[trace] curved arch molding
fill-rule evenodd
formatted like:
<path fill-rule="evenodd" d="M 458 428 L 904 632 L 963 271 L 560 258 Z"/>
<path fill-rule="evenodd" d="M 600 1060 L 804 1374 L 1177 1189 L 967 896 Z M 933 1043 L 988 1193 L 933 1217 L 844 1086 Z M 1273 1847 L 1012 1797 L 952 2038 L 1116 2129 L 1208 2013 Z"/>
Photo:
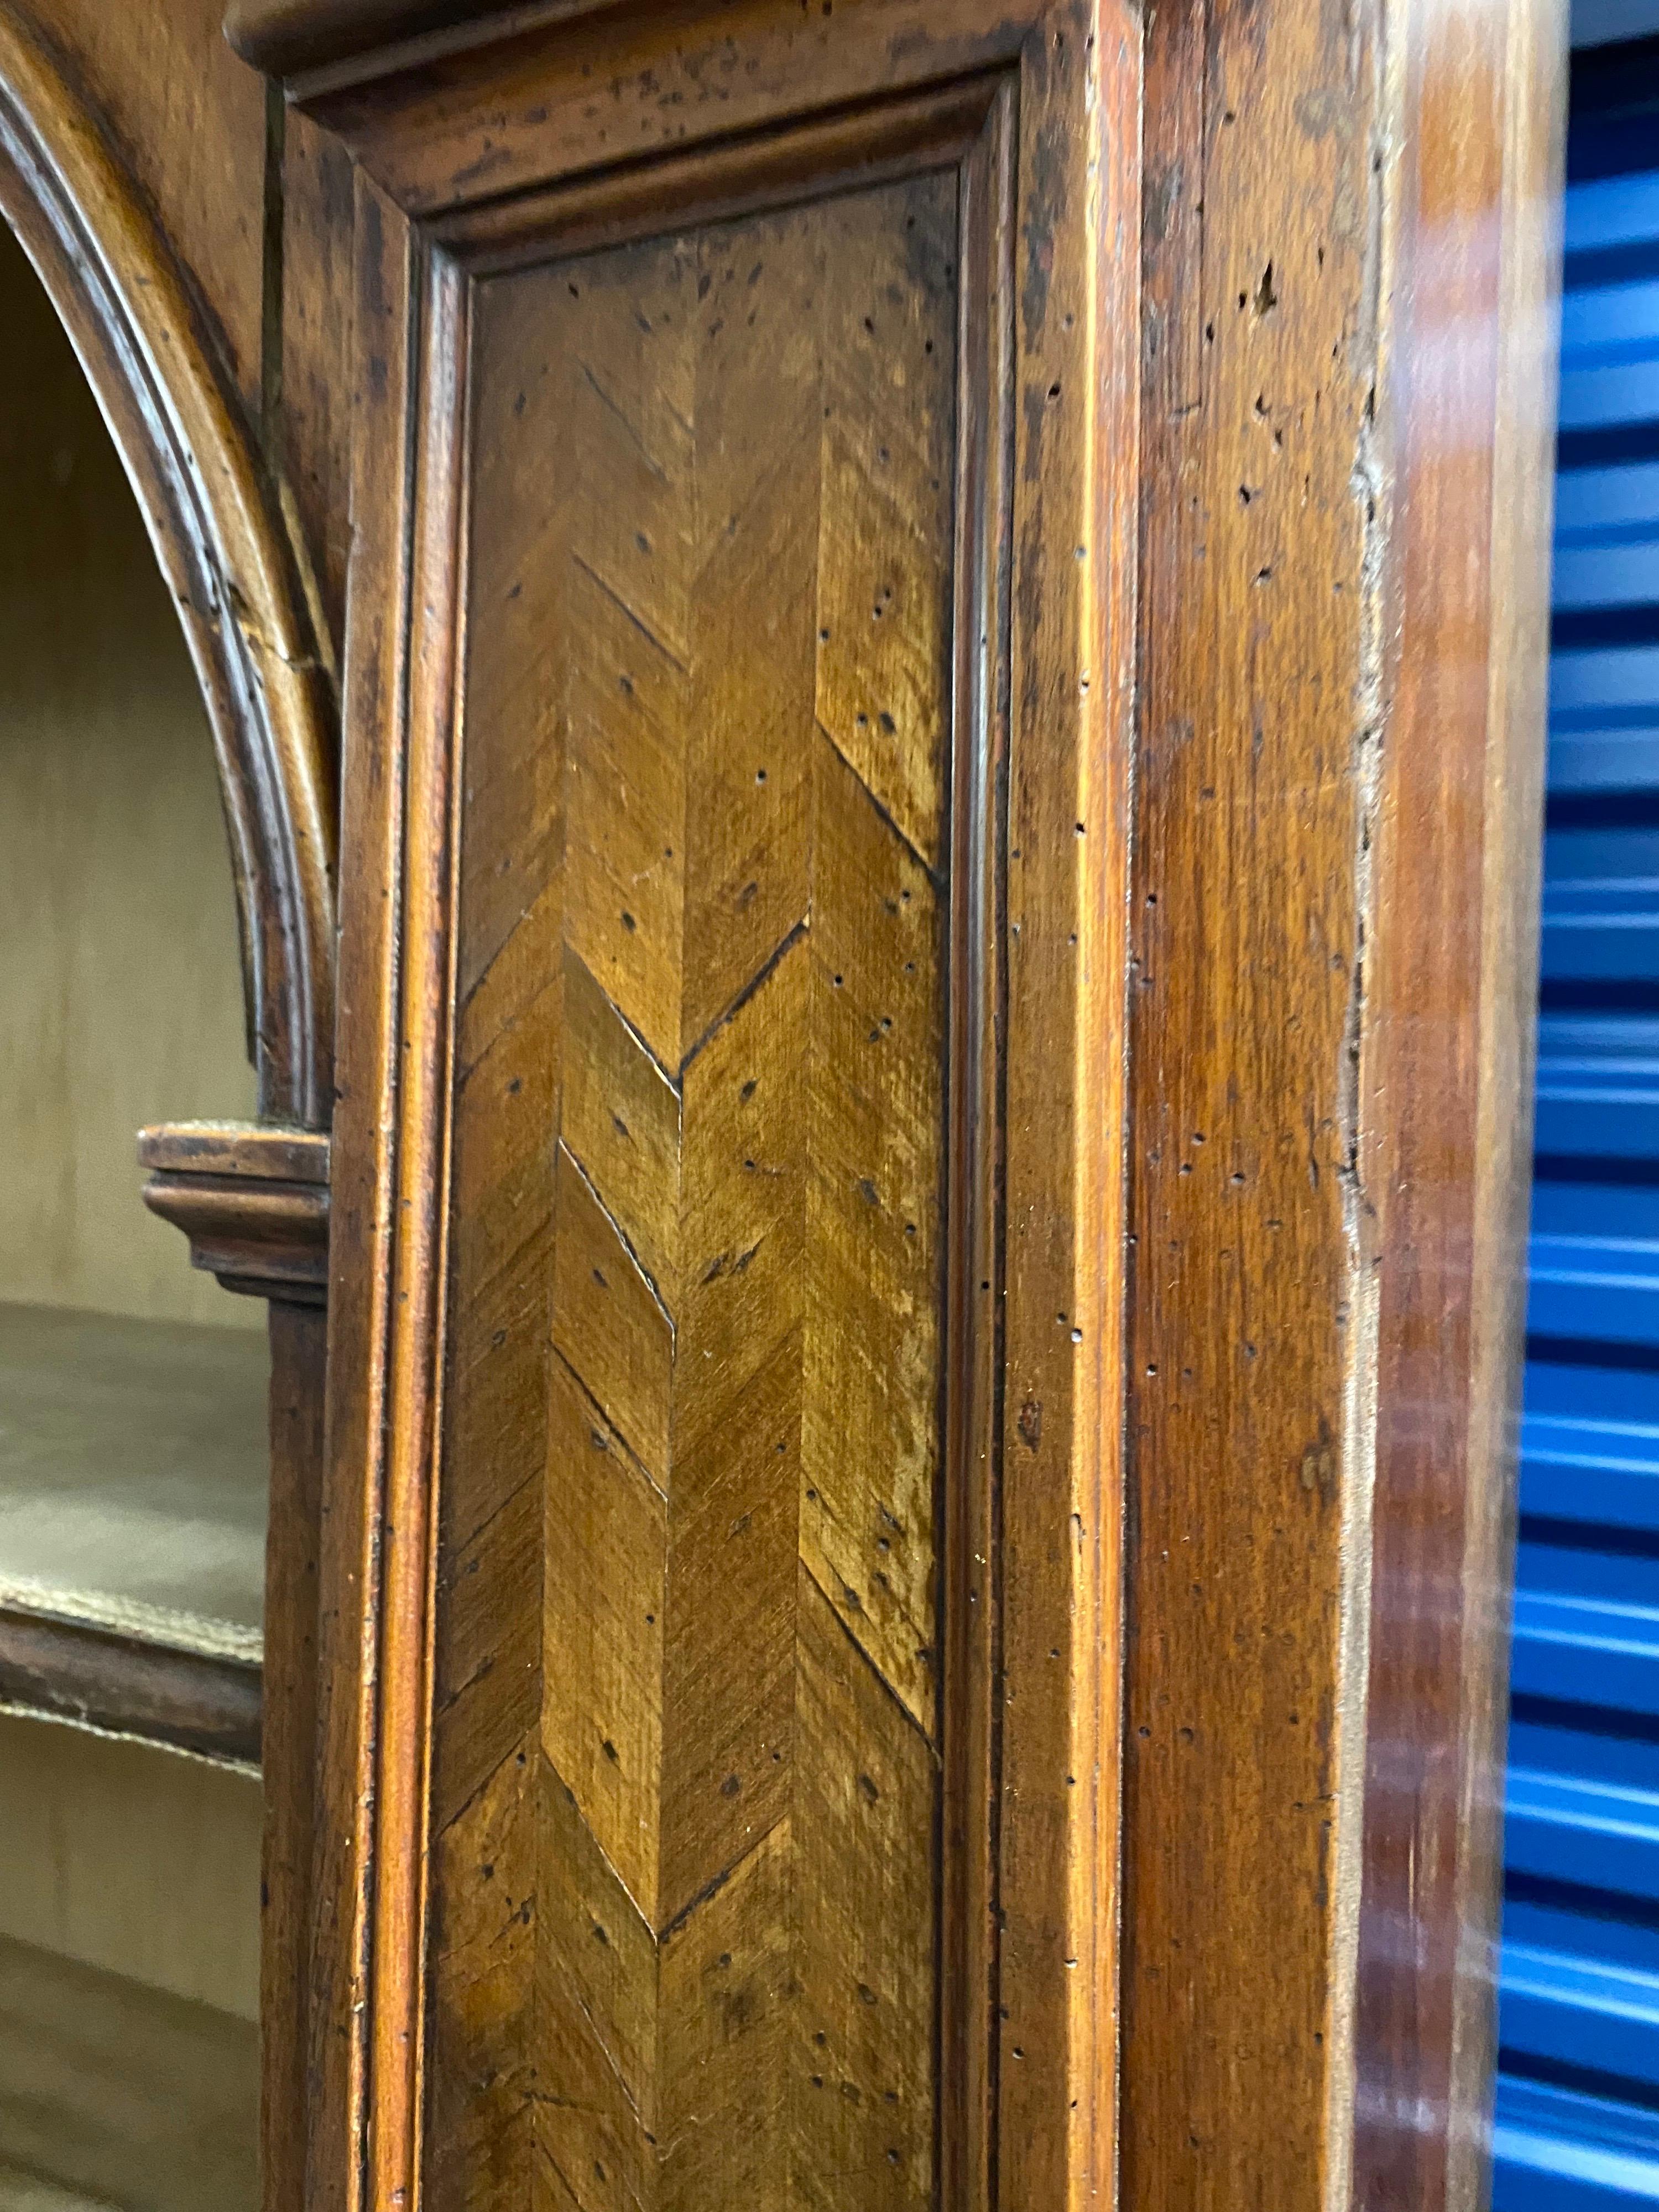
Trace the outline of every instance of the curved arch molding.
<path fill-rule="evenodd" d="M 264 1119 L 319 1130 L 327 1126 L 331 1095 L 336 831 L 330 704 L 293 546 L 278 518 L 237 400 L 228 392 L 179 267 L 153 215 L 44 46 L 15 20 L 0 12 L 0 204 L 64 322 L 117 444 L 176 604 L 210 713 L 229 831 L 253 1024 L 259 1113 Z"/>

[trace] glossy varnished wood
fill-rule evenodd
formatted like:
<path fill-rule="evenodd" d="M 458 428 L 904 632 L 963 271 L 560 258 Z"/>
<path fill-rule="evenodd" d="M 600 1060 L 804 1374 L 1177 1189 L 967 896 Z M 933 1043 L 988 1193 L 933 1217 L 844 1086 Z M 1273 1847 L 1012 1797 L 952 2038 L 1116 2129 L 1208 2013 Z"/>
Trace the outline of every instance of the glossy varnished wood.
<path fill-rule="evenodd" d="M 1423 11 L 1392 114 L 1405 148 L 1388 213 L 1395 240 L 1379 418 L 1385 447 L 1388 564 L 1384 599 L 1386 743 L 1376 792 L 1379 872 L 1361 1066 L 1360 1165 L 1376 1238 L 1377 1341 L 1376 1478 L 1356 1996 L 1353 2184 L 1356 2201 L 1485 2203 L 1497 2015 L 1504 1723 L 1528 1204 L 1553 455 L 1565 23 L 1551 0 L 1455 27 Z"/>
<path fill-rule="evenodd" d="M 1192 5 L 1157 12 L 1147 55 L 1142 685 L 1135 833 L 1131 1463 L 1122 2195 L 1128 2203 L 1479 2203 L 1487 2138 L 1496 1790 L 1524 1200 L 1547 538 L 1542 497 L 1560 27 L 1542 11 L 1334 19 L 1293 4 L 1257 17 Z"/>

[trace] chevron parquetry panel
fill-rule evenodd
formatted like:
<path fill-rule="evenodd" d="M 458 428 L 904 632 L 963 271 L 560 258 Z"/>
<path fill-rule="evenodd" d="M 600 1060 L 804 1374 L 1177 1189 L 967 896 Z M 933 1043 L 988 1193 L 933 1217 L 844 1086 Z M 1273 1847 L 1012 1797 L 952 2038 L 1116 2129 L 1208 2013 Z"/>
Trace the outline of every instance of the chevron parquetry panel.
<path fill-rule="evenodd" d="M 949 735 L 957 342 L 957 179 L 947 171 L 496 276 L 481 288 L 472 338 L 475 470 L 467 597 L 454 1160 L 434 1752 L 432 2108 L 427 2157 L 434 2206 L 882 2210 L 935 2200 Z"/>

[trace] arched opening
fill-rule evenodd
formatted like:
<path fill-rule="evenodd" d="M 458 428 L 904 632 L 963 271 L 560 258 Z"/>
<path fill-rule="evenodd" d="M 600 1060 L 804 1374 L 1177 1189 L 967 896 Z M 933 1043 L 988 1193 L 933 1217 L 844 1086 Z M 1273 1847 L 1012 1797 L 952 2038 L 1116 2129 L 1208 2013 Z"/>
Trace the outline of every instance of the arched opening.
<path fill-rule="evenodd" d="M 159 1120 L 250 1117 L 255 1110 L 231 872 L 210 730 L 195 672 L 120 460 L 64 329 L 20 246 L 0 228 L 0 2199 L 6 2172 L 137 2208 L 251 2207 L 257 2202 L 259 1787 L 247 1755 L 185 1759 L 158 1747 L 156 1668 L 216 1668 L 257 1685 L 267 1465 L 265 1307 L 189 1268 L 183 1240 L 142 1205 L 134 1133 Z M 149 1669 L 124 1722 L 118 1692 L 94 1707 L 106 1733 L 46 1724 L 76 1718 L 76 1694 L 28 1668 L 54 1639 L 106 1674 L 132 1650 Z"/>

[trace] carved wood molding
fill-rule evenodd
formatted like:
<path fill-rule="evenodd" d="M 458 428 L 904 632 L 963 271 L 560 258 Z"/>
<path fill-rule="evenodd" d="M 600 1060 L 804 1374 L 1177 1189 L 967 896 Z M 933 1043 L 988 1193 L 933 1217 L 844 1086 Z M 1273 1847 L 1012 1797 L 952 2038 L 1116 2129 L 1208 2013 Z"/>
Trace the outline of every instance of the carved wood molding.
<path fill-rule="evenodd" d="M 149 1210 L 182 1230 L 190 1241 L 193 1265 L 214 1273 L 226 1289 L 303 1304 L 323 1304 L 327 1294 L 330 1139 L 318 1133 L 265 1124 L 173 1124 L 143 1130 L 138 1139 L 139 1163 L 151 1172 L 142 1194 Z"/>
<path fill-rule="evenodd" d="M 326 1125 L 331 1097 L 336 820 L 329 688 L 315 653 L 304 579 L 242 416 L 178 263 L 150 210 L 44 43 L 13 15 L 0 12 L 0 204 L 64 322 L 122 456 L 191 653 L 213 729 L 238 895 L 261 1115 L 311 1129 Z"/>
<path fill-rule="evenodd" d="M 289 78 L 347 68 L 367 58 L 377 74 L 388 64 L 388 50 L 416 40 L 461 40 L 511 31 L 529 23 L 585 11 L 605 0 L 518 0 L 518 4 L 502 4 L 502 0 L 233 0 L 225 16 L 225 35 L 234 51 L 254 67 L 274 77 Z"/>

